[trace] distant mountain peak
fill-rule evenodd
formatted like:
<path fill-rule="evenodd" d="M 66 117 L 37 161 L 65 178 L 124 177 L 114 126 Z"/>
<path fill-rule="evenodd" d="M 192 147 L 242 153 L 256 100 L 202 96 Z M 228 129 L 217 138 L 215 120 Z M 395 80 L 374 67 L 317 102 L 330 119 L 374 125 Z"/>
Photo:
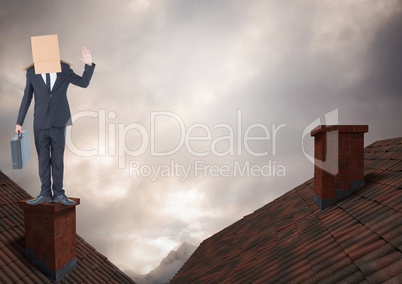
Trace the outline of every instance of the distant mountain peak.
<path fill-rule="evenodd" d="M 186 242 L 183 242 L 177 250 L 173 250 L 169 252 L 167 256 L 161 261 L 160 265 L 145 275 L 133 275 L 133 280 L 140 284 L 164 284 L 169 282 L 178 271 L 184 264 L 196 249 L 197 247 Z"/>

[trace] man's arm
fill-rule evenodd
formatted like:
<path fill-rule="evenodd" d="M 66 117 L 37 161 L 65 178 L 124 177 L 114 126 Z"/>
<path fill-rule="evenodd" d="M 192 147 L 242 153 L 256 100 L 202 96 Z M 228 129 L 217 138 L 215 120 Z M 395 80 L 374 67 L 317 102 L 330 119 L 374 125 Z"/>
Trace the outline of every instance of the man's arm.
<path fill-rule="evenodd" d="M 89 85 L 91 79 L 95 68 L 95 64 L 92 61 L 92 57 L 90 52 L 87 48 L 83 47 L 82 50 L 82 56 L 81 60 L 85 63 L 85 68 L 84 72 L 82 76 L 76 75 L 70 67 L 68 76 L 71 83 L 78 86 L 85 88 Z"/>
<path fill-rule="evenodd" d="M 16 133 L 21 132 L 22 132 L 22 126 L 26 115 L 32 100 L 33 92 L 33 88 L 28 74 L 28 70 L 27 69 L 26 78 L 26 85 L 20 107 L 16 124 L 16 130 L 15 128 Z"/>

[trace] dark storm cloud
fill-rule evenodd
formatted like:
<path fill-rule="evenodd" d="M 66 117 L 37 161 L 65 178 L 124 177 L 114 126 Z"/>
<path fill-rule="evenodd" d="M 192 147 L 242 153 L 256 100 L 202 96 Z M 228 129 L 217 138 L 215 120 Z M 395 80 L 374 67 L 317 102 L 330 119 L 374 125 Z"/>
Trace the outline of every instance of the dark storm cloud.
<path fill-rule="evenodd" d="M 397 100 L 401 101 L 402 87 L 402 7 L 402 3 L 399 1 L 399 12 L 388 19 L 376 30 L 373 41 L 369 47 L 367 54 L 367 76 L 363 82 L 361 87 L 371 91 L 371 95 L 376 95 L 380 94 L 386 97 L 392 97 Z"/>

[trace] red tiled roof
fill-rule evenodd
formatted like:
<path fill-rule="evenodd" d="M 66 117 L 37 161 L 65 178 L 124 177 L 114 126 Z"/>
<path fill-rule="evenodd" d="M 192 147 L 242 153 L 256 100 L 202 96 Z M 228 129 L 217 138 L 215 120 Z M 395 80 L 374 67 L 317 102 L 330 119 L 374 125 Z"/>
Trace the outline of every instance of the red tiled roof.
<path fill-rule="evenodd" d="M 9 178 L 4 173 L 0 171 L 0 275 L 0 283 L 52 283 L 54 282 L 42 274 L 30 261 L 26 255 L 25 250 L 25 239 L 23 210 L 17 204 L 19 200 L 27 199 L 32 197 Z M 107 258 L 98 252 L 83 239 L 77 235 L 77 245 L 76 250 L 78 263 L 76 268 L 63 277 L 58 283 L 135 283 L 131 279 L 110 262 Z"/>
<path fill-rule="evenodd" d="M 171 283 L 336 283 L 402 283 L 402 137 L 377 142 L 365 148 L 365 177 L 366 185 L 351 195 L 324 210 L 320 210 L 313 201 L 314 180 L 311 179 L 202 242 L 198 248 L 171 281 Z"/>

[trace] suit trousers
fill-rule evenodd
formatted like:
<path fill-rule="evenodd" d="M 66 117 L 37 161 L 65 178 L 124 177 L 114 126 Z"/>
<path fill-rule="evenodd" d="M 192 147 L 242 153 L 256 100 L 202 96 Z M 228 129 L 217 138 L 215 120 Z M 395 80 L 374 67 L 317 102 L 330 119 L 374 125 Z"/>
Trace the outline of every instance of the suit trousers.
<path fill-rule="evenodd" d="M 53 190 L 54 196 L 58 196 L 64 194 L 63 185 L 64 157 L 66 127 L 52 127 L 47 129 L 34 129 L 35 144 L 38 157 L 39 171 L 39 175 L 41 183 L 41 189 L 40 194 L 41 196 L 52 197 L 51 187 Z M 51 177 L 53 180 L 53 186 L 51 186 Z"/>

